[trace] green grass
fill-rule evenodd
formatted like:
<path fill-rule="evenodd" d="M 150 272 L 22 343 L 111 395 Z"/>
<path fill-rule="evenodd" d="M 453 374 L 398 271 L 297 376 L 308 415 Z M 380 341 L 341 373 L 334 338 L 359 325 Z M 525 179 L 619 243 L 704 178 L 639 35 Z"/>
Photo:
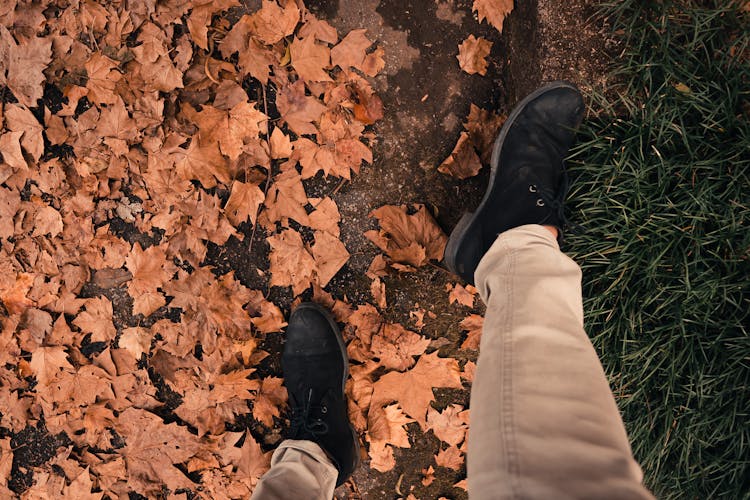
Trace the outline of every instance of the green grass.
<path fill-rule="evenodd" d="M 620 405 L 636 457 L 644 469 L 647 485 L 661 498 L 750 498 L 750 226 L 750 15 L 741 13 L 728 2 L 657 2 L 622 0 L 603 6 L 616 36 L 623 41 L 622 53 L 613 61 L 614 86 L 607 93 L 618 97 L 591 96 L 598 117 L 587 121 L 569 167 L 573 181 L 571 219 L 586 228 L 579 234 L 570 236 L 567 249 L 582 265 L 587 329 L 602 357 Z"/>

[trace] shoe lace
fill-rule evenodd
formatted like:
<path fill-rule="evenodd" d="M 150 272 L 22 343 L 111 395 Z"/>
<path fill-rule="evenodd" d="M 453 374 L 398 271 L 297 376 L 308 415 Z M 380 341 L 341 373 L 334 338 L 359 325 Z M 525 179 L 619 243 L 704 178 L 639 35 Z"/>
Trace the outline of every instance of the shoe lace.
<path fill-rule="evenodd" d="M 570 183 L 567 172 L 563 167 L 562 176 L 558 188 L 554 190 L 544 186 L 542 183 L 529 185 L 530 192 L 538 194 L 539 198 L 537 201 L 537 206 L 547 206 L 552 212 L 559 222 L 562 230 L 568 228 L 574 233 L 582 232 L 584 228 L 580 225 L 569 220 L 565 214 L 564 201 L 569 191 Z"/>
<path fill-rule="evenodd" d="M 291 420 L 291 436 L 298 436 L 302 431 L 316 437 L 326 434 L 329 429 L 328 424 L 319 418 L 313 418 L 313 412 L 327 413 L 327 407 L 324 405 L 313 405 L 312 400 L 313 390 L 309 389 L 302 406 L 295 406 L 291 408 L 292 415 Z"/>

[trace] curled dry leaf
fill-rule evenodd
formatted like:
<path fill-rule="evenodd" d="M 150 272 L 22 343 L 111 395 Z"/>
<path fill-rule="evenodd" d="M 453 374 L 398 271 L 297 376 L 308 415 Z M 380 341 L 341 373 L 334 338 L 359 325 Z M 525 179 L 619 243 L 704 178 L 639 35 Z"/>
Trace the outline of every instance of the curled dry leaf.
<path fill-rule="evenodd" d="M 447 159 L 438 167 L 438 171 L 444 174 L 449 175 L 462 180 L 471 177 L 476 176 L 482 167 L 481 162 L 467 133 L 462 131 L 455 147 Z"/>

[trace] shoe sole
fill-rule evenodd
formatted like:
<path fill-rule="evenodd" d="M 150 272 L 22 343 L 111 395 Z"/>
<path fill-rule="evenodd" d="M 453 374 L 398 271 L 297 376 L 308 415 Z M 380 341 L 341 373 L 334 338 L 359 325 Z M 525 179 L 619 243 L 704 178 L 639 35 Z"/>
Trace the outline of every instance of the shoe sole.
<path fill-rule="evenodd" d="M 344 371 L 342 383 L 342 396 L 345 401 L 348 401 L 346 397 L 345 390 L 346 382 L 349 375 L 349 363 L 346 346 L 338 324 L 328 310 L 316 303 L 309 302 L 305 302 L 296 307 L 295 310 L 304 309 L 311 309 L 316 311 L 325 317 L 334 332 L 339 345 L 344 365 Z M 356 452 L 356 463 L 353 470 L 356 470 L 360 463 L 360 451 L 359 436 L 350 422 L 350 428 L 355 446 Z M 341 485 L 337 483 L 337 487 Z"/>
<path fill-rule="evenodd" d="M 490 165 L 491 171 L 487 189 L 482 200 L 477 208 L 472 212 L 465 212 L 451 233 L 444 254 L 444 263 L 452 273 L 462 277 L 474 286 L 474 279 L 473 272 L 471 277 L 463 276 L 458 270 L 458 257 L 467 238 L 475 228 L 475 224 L 489 198 L 494 186 L 495 179 L 499 166 L 499 158 L 503 143 L 511 127 L 515 120 L 530 102 L 546 92 L 561 88 L 568 88 L 578 91 L 577 87 L 567 81 L 556 81 L 544 85 L 527 96 L 517 104 L 506 120 L 494 144 Z"/>

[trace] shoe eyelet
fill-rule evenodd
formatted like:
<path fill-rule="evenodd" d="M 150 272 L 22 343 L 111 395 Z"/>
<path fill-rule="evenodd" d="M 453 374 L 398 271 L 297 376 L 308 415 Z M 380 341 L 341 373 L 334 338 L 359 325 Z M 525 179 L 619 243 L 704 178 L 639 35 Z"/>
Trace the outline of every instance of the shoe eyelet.
<path fill-rule="evenodd" d="M 540 207 L 544 207 L 545 205 L 544 201 L 542 199 L 538 199 L 536 203 L 537 206 Z"/>
<path fill-rule="evenodd" d="M 537 191 L 537 187 L 534 185 L 530 185 L 529 188 L 529 192 L 534 193 L 538 192 Z"/>
<path fill-rule="evenodd" d="M 322 406 L 321 409 L 321 413 L 326 414 L 327 412 L 327 408 L 326 406 Z"/>

